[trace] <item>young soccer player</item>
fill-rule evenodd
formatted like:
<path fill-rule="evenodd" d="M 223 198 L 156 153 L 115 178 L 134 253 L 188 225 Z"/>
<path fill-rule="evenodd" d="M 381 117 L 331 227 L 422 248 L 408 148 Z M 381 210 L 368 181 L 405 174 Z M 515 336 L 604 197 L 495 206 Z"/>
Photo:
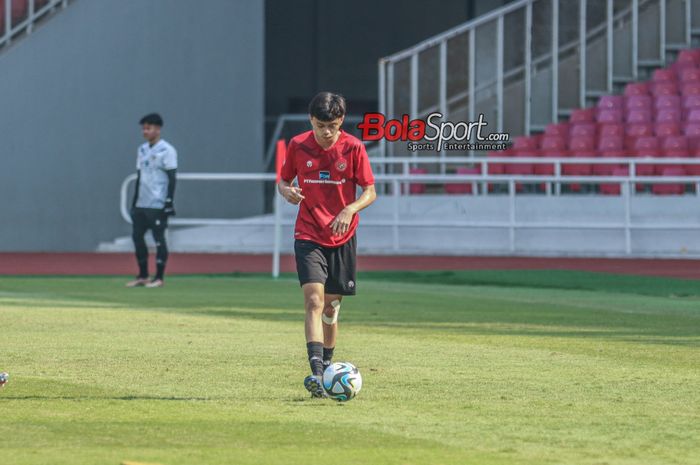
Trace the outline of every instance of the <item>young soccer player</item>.
<path fill-rule="evenodd" d="M 143 135 L 147 141 L 138 148 L 136 168 L 137 178 L 135 192 L 132 204 L 131 215 L 133 228 L 132 233 L 139 273 L 136 279 L 127 283 L 126 287 L 135 287 L 144 286 L 150 288 L 162 287 L 164 283 L 164 275 L 168 254 L 165 234 L 168 216 L 175 215 L 173 202 L 176 183 L 177 153 L 173 146 L 161 138 L 162 119 L 159 114 L 153 113 L 143 117 L 140 121 Z M 155 277 L 149 282 L 148 259 L 148 251 L 144 237 L 150 228 L 156 243 L 156 262 L 157 268 Z"/>
<path fill-rule="evenodd" d="M 341 130 L 346 112 L 346 103 L 341 95 L 321 91 L 310 103 L 309 112 L 312 129 L 295 137 L 290 141 L 278 188 L 281 195 L 289 202 L 299 206 L 295 230 L 295 252 L 297 271 L 305 302 L 305 331 L 311 375 L 305 378 L 304 385 L 313 397 L 325 397 L 321 379 L 324 368 L 331 363 L 338 330 L 338 316 L 343 296 L 356 295 L 356 231 L 359 212 L 374 202 L 376 195 L 373 176 L 366 151 L 361 141 Z M 357 185 L 362 189 L 362 194 L 357 198 Z M 291 185 L 296 177 L 299 186 Z"/>

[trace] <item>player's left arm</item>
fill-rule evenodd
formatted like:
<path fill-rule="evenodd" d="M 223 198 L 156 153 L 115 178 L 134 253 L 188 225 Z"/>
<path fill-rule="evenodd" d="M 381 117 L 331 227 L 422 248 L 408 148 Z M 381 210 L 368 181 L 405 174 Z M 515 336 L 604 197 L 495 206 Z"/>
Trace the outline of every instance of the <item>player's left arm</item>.
<path fill-rule="evenodd" d="M 175 149 L 171 147 L 166 154 L 163 160 L 163 168 L 168 178 L 168 186 L 167 193 L 164 205 L 163 212 L 166 216 L 174 216 L 176 213 L 174 207 L 174 197 L 177 178 L 177 169 L 178 165 L 177 160 L 177 153 Z"/>
<path fill-rule="evenodd" d="M 376 193 L 375 184 L 362 186 L 362 193 L 358 199 L 344 208 L 333 221 L 330 226 L 334 234 L 339 235 L 345 234 L 349 229 L 350 225 L 355 214 L 368 207 L 375 201 L 377 196 Z"/>

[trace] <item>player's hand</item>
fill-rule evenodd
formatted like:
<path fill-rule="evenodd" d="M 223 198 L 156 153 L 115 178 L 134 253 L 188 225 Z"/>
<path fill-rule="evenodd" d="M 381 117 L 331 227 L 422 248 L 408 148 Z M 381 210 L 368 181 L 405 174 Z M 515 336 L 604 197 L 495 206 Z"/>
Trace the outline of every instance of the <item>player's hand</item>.
<path fill-rule="evenodd" d="M 281 189 L 281 193 L 284 198 L 291 204 L 298 205 L 305 197 L 301 194 L 302 190 L 301 188 L 292 186 L 286 186 Z"/>
<path fill-rule="evenodd" d="M 173 203 L 172 199 L 166 199 L 164 208 L 163 209 L 163 214 L 166 216 L 175 216 L 176 214 Z"/>
<path fill-rule="evenodd" d="M 345 234 L 349 230 L 355 211 L 347 206 L 341 211 L 331 223 L 330 226 L 334 235 L 341 235 Z"/>

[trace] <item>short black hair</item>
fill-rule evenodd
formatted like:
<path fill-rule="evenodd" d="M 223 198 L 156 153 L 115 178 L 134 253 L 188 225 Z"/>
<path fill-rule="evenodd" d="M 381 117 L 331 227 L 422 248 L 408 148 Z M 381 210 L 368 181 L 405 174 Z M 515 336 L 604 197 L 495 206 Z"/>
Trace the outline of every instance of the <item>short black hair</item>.
<path fill-rule="evenodd" d="M 309 114 L 317 119 L 321 121 L 332 121 L 345 116 L 346 112 L 346 103 L 344 98 L 342 95 L 329 92 L 320 92 L 312 99 L 309 105 Z"/>
<path fill-rule="evenodd" d="M 139 122 L 140 126 L 141 125 L 147 124 L 154 125 L 161 127 L 163 126 L 163 120 L 161 116 L 157 113 L 150 113 L 141 118 Z"/>

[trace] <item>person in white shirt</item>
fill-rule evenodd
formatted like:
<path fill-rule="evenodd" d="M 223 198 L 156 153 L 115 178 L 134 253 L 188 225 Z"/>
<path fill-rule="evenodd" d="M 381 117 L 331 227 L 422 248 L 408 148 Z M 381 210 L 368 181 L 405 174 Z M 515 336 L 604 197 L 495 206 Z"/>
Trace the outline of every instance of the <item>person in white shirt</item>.
<path fill-rule="evenodd" d="M 132 234 L 139 271 L 137 278 L 127 283 L 127 287 L 138 287 L 143 286 L 151 288 L 164 286 L 164 273 L 168 255 L 165 233 L 169 216 L 175 215 L 173 202 L 176 182 L 177 152 L 173 146 L 161 138 L 162 119 L 159 114 L 153 113 L 143 117 L 140 122 L 146 142 L 138 148 L 136 168 L 137 172 L 136 186 L 131 211 L 133 229 Z M 149 228 L 151 230 L 156 244 L 156 262 L 157 268 L 155 277 L 149 281 L 148 260 L 148 250 L 144 237 Z"/>

